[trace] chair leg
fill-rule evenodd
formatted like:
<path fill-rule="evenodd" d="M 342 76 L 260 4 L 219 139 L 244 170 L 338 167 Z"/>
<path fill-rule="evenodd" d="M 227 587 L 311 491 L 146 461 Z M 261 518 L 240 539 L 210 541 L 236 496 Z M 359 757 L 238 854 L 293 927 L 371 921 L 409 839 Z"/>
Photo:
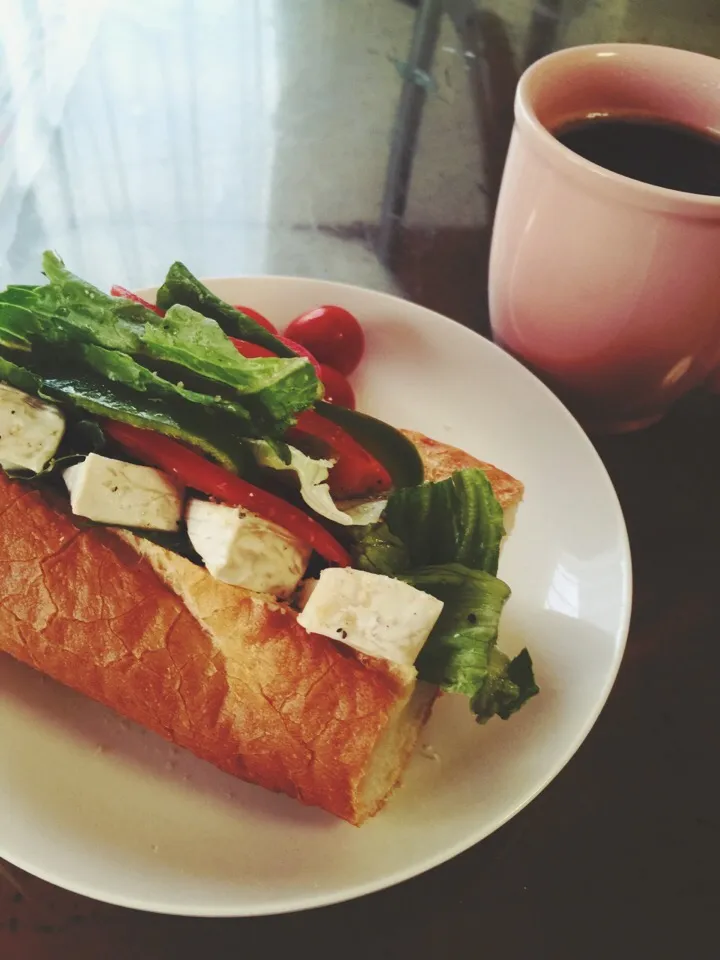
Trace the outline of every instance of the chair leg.
<path fill-rule="evenodd" d="M 478 134 L 480 140 L 489 218 L 493 217 L 513 125 L 513 104 L 518 75 L 515 58 L 505 25 L 501 18 L 489 9 L 478 8 L 474 0 L 444 0 L 446 10 L 453 23 L 461 47 L 467 59 L 470 89 Z"/>
<path fill-rule="evenodd" d="M 556 47 L 563 14 L 563 0 L 536 0 L 533 9 L 524 52 L 524 68 L 528 67 L 537 60 L 551 52 Z"/>
<path fill-rule="evenodd" d="M 376 243 L 376 251 L 381 262 L 387 264 L 391 261 L 398 228 L 405 212 L 418 133 L 426 96 L 426 88 L 419 80 L 422 75 L 430 72 L 438 39 L 443 9 L 443 0 L 421 0 L 415 19 L 411 44 L 407 62 L 408 67 L 402 90 L 394 125 L 381 209 L 379 231 Z"/>

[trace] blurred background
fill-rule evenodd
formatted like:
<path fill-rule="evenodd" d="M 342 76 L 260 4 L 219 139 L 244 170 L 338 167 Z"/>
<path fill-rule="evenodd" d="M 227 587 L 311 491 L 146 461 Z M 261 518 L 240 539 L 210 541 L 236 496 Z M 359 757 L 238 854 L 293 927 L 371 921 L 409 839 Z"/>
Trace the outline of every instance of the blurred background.
<path fill-rule="evenodd" d="M 600 41 L 633 39 L 720 54 L 720 3 L 714 0 L 268 0 L 5 0 L 0 5 L 0 283 L 37 281 L 41 250 L 53 246 L 73 270 L 102 285 L 140 286 L 157 282 L 173 259 L 184 259 L 194 272 L 208 276 L 263 273 L 314 275 L 398 292 L 480 329 L 484 324 L 486 264 L 493 202 L 512 119 L 512 96 L 516 77 L 527 63 L 557 47 Z"/>

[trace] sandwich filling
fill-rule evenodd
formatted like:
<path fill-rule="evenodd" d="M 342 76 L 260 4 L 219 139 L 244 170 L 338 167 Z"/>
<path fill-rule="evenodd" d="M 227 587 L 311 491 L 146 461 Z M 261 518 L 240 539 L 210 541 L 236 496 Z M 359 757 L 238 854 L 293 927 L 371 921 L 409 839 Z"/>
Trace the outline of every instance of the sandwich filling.
<path fill-rule="evenodd" d="M 417 670 L 419 678 L 467 697 L 477 722 L 512 714 L 538 691 L 527 649 L 511 659 L 497 648 L 498 624 L 511 590 L 497 576 L 500 545 L 505 533 L 503 511 L 483 470 L 468 467 L 439 482 L 425 482 L 419 451 L 403 434 L 381 421 L 325 401 L 315 365 L 249 315 L 218 299 L 182 265 L 174 264 L 158 294 L 158 306 L 107 295 L 70 273 L 53 253 L 43 255 L 47 285 L 8 287 L 0 296 L 0 467 L 16 481 L 48 486 L 64 496 L 80 522 L 127 528 L 192 560 L 226 583 L 283 600 L 299 610 L 298 621 L 307 631 Z"/>

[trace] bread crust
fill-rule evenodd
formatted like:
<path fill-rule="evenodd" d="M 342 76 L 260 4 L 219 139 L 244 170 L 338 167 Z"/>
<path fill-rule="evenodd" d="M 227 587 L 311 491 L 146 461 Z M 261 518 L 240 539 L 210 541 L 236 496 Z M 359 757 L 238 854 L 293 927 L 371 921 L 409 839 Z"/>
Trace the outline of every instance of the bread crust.
<path fill-rule="evenodd" d="M 435 699 L 436 689 L 416 682 L 415 670 L 359 654 L 322 636 L 306 634 L 292 609 L 274 599 L 219 582 L 201 568 L 143 539 L 82 524 L 67 514 L 64 502 L 0 475 L 0 650 L 121 713 L 237 777 L 291 796 L 358 824 L 378 810 L 396 784 Z M 411 433 L 434 475 L 441 473 L 438 445 L 454 463 L 448 449 Z M 391 741 L 391 762 L 379 775 L 372 766 L 381 747 Z"/>
<path fill-rule="evenodd" d="M 469 468 L 481 468 L 488 478 L 495 496 L 504 510 L 516 504 L 523 498 L 524 486 L 520 481 L 493 465 L 480 460 L 455 447 L 432 439 L 418 432 L 410 430 L 401 430 L 403 434 L 414 443 L 420 454 L 425 470 L 425 479 L 430 482 L 444 479 L 457 470 Z"/>

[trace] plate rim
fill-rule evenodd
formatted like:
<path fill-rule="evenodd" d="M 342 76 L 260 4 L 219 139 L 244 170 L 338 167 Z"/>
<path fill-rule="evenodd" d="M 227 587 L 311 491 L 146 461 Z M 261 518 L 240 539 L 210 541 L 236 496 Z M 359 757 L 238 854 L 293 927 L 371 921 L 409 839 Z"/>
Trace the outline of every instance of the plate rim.
<path fill-rule="evenodd" d="M 344 887 L 332 893 L 324 892 L 289 897 L 281 904 L 271 900 L 235 906 L 193 907 L 163 902 L 160 898 L 149 904 L 132 897 L 100 893 L 80 883 L 68 882 L 51 870 L 45 870 L 9 854 L 0 839 L 0 857 L 13 866 L 69 892 L 112 905 L 160 915 L 202 918 L 233 918 L 281 915 L 316 909 L 354 900 L 410 880 L 438 867 L 478 844 L 512 819 L 540 795 L 573 758 L 599 718 L 614 685 L 625 653 L 630 625 L 633 601 L 633 573 L 630 541 L 623 511 L 614 485 L 607 469 L 592 441 L 566 406 L 534 373 L 492 341 L 476 331 L 441 313 L 400 296 L 372 288 L 328 279 L 288 275 L 257 274 L 199 278 L 212 290 L 215 285 L 251 281 L 315 287 L 319 284 L 340 291 L 352 290 L 361 295 L 395 301 L 428 315 L 433 321 L 458 327 L 477 337 L 491 352 L 541 390 L 591 456 L 599 469 L 617 525 L 622 562 L 621 605 L 614 657 L 594 709 L 577 732 L 564 752 L 532 789 L 507 810 L 454 844 L 424 859 L 380 877 Z M 142 297 L 153 301 L 159 286 L 144 286 L 133 291 Z"/>

